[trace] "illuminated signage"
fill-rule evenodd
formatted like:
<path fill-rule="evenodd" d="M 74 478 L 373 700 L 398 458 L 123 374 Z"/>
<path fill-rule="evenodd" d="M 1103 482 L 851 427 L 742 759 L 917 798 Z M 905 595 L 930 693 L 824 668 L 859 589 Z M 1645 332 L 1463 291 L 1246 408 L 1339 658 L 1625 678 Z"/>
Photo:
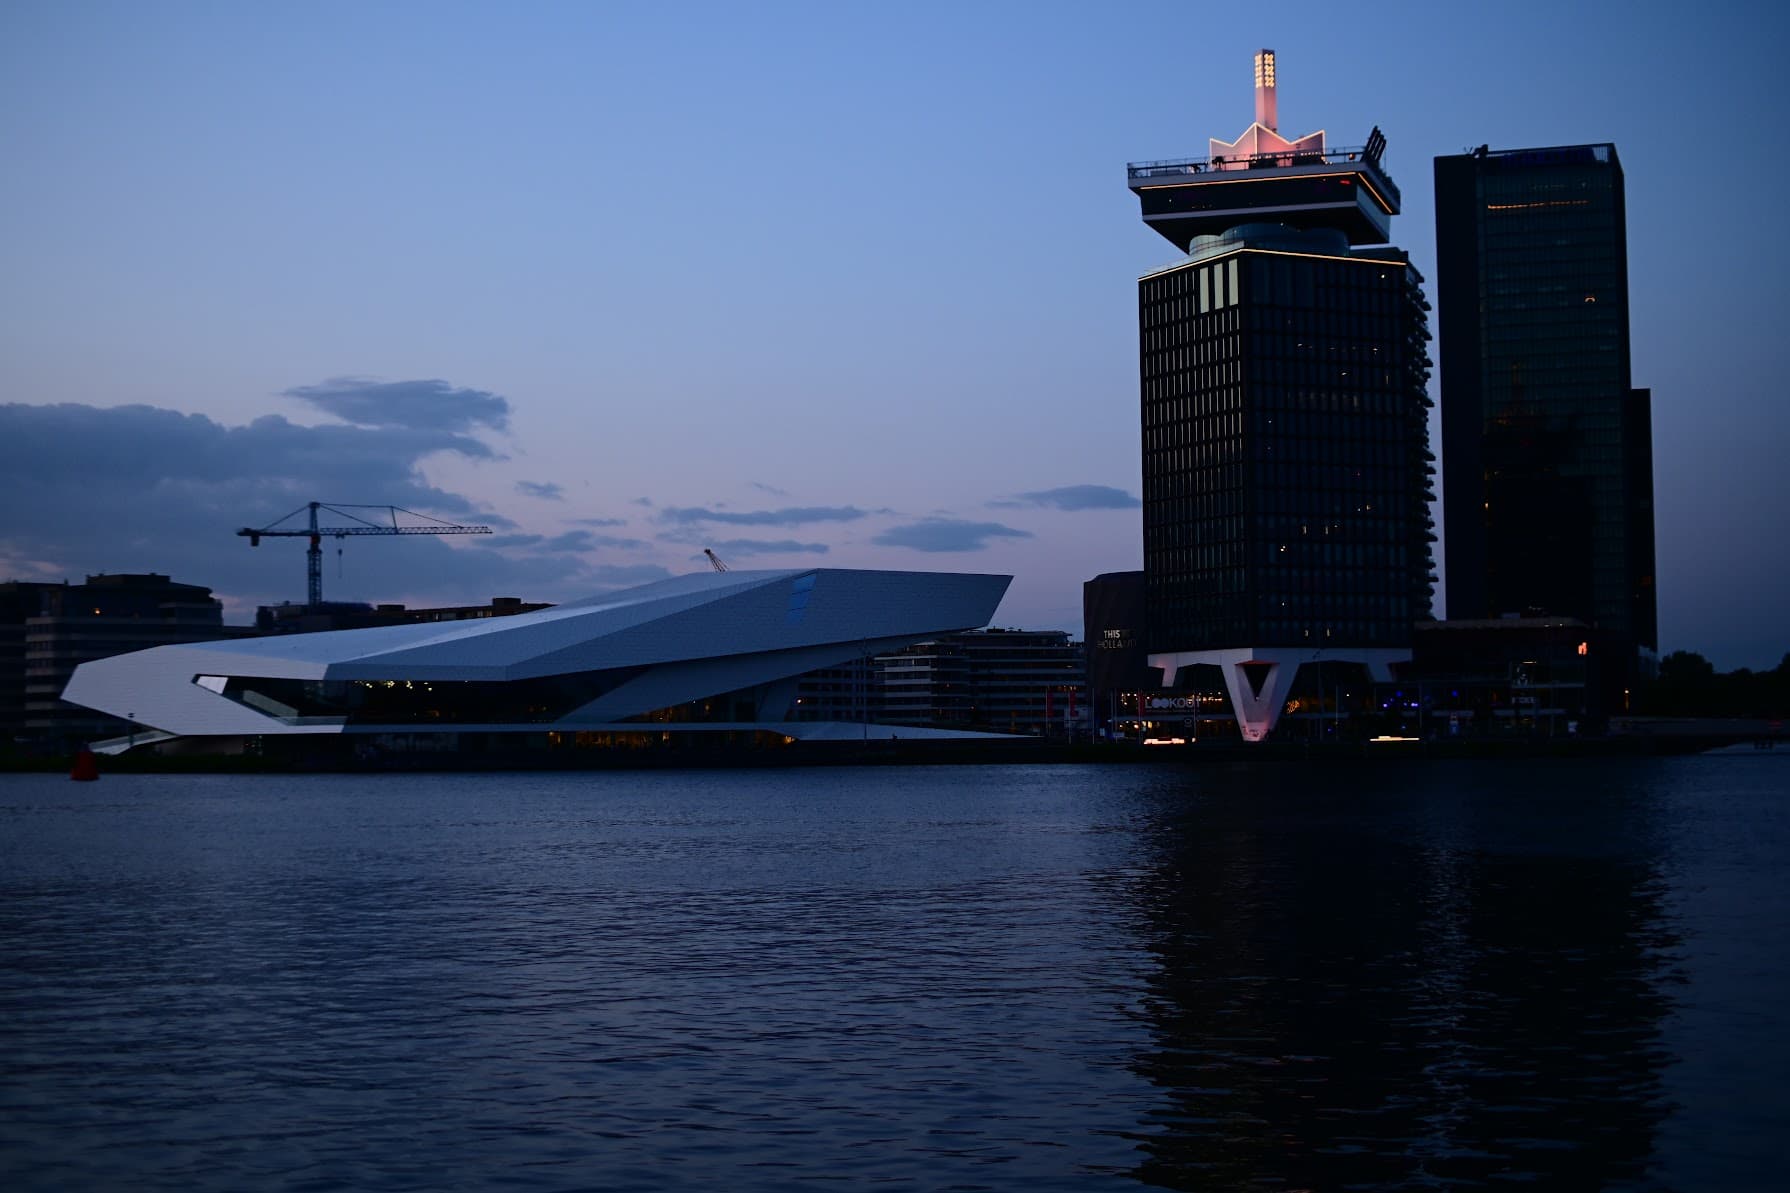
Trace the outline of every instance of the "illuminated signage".
<path fill-rule="evenodd" d="M 1126 629 L 1105 629 L 1096 644 L 1098 649 L 1107 650 L 1121 650 L 1130 649 L 1136 644 L 1132 630 Z"/>

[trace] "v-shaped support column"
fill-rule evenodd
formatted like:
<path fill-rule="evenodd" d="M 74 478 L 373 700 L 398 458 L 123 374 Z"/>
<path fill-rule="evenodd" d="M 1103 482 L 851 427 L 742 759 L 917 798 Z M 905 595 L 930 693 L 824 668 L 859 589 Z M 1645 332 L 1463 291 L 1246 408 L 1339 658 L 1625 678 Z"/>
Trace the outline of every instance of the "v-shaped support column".
<path fill-rule="evenodd" d="M 1275 727 L 1299 668 L 1299 661 L 1246 659 L 1219 663 L 1243 741 L 1261 742 Z"/>

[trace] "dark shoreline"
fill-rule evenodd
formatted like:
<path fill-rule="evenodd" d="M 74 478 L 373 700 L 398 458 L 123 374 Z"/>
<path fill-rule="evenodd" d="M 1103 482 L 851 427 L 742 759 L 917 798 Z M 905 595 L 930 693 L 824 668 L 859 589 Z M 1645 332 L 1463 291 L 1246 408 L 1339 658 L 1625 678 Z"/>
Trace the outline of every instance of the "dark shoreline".
<path fill-rule="evenodd" d="M 666 769 L 746 769 L 865 765 L 1178 764 L 1311 761 L 1462 760 L 1561 758 L 1625 758 L 1695 754 L 1723 747 L 1752 745 L 1759 753 L 1790 752 L 1790 742 L 1740 740 L 1729 734 L 1680 734 L 1663 736 L 1637 734 L 1592 738 L 1482 739 L 1378 742 L 1211 742 L 1153 748 L 1128 744 L 1025 741 L 893 741 L 801 743 L 765 748 L 558 750 L 396 753 L 365 757 L 333 752 L 289 759 L 246 755 L 117 755 L 98 758 L 100 773 L 428 773 Z M 0 753 L 0 773 L 67 773 L 74 762 L 70 756 Z"/>

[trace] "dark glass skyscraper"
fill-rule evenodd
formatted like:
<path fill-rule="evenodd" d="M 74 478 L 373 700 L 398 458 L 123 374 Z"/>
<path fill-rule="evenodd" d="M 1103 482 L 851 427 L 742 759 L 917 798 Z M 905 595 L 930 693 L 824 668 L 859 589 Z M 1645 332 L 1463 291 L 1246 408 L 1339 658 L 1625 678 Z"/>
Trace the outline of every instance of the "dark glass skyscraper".
<path fill-rule="evenodd" d="M 1128 173 L 1146 221 L 1188 255 L 1141 277 L 1139 285 L 1144 547 L 1148 649 L 1170 683 L 1178 666 L 1213 662 L 1223 668 L 1245 737 L 1256 741 L 1270 730 L 1300 662 L 1363 661 L 1377 670 L 1407 655 L 1413 621 L 1428 616 L 1431 595 L 1426 317 L 1420 277 L 1403 251 L 1385 244 L 1400 195 L 1380 159 L 1386 143 L 1377 128 L 1362 149 L 1326 149 L 1321 132 L 1290 141 L 1273 129 L 1276 86 L 1271 51 L 1256 61 L 1257 121 L 1235 142 L 1212 141 L 1208 158 L 1133 164 Z"/>
<path fill-rule="evenodd" d="M 1620 675 L 1632 671 L 1638 648 L 1656 649 L 1650 393 L 1631 388 L 1623 174 L 1614 145 L 1598 144 L 1443 156 L 1435 159 L 1448 616 L 1455 620 L 1537 611 L 1583 619 L 1623 660 Z"/>

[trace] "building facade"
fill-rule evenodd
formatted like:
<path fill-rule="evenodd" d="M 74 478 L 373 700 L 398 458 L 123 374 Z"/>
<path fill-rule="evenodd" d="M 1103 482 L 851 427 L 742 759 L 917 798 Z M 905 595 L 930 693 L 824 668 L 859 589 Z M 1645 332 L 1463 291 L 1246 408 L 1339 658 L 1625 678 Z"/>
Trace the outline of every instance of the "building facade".
<path fill-rule="evenodd" d="M 5 621 L 0 631 L 0 662 L 6 666 L 6 712 L 14 735 L 51 748 L 131 731 L 151 709 L 122 708 L 110 716 L 62 701 L 63 690 L 78 666 L 87 662 L 167 644 L 206 642 L 247 632 L 222 625 L 222 606 L 206 586 L 178 583 L 160 574 L 102 574 L 88 576 L 85 584 L 7 584 L 0 602 Z"/>
<path fill-rule="evenodd" d="M 1353 660 L 1384 676 L 1391 663 L 1408 657 L 1412 624 L 1430 614 L 1431 554 L 1427 301 L 1406 253 L 1384 243 L 1401 199 L 1381 159 L 1386 141 L 1377 128 L 1361 149 L 1326 149 L 1322 132 L 1288 140 L 1267 122 L 1278 111 L 1272 52 L 1257 56 L 1257 121 L 1234 142 L 1213 141 L 1208 158 L 1133 164 L 1127 172 L 1145 221 L 1187 254 L 1139 279 L 1139 303 L 1146 635 L 1150 660 L 1171 687 L 1181 666 L 1219 665 L 1244 739 L 1259 741 L 1271 731 L 1301 664 Z"/>
<path fill-rule="evenodd" d="M 0 584 L 0 744 L 25 737 L 26 705 L 26 657 L 27 621 L 41 615 L 45 592 L 62 585 L 38 582 L 11 581 Z"/>
<path fill-rule="evenodd" d="M 1061 737 L 1086 734 L 1090 711 L 1083 649 L 1064 632 L 996 628 L 937 636 L 893 652 L 882 652 L 801 676 L 793 717 L 801 720 L 869 723 L 896 730 L 902 727 L 961 730 L 1004 735 Z"/>
<path fill-rule="evenodd" d="M 1088 708 L 1085 660 L 1081 646 L 1064 631 L 1034 631 L 995 628 L 940 637 L 876 659 L 884 717 L 892 723 L 964 728 L 1005 734 L 1057 737 L 1085 732 Z"/>
<path fill-rule="evenodd" d="M 1563 616 L 1439 621 L 1417 627 L 1412 665 L 1401 670 L 1399 690 L 1394 694 L 1416 711 L 1417 730 L 1436 736 L 1546 735 L 1561 736 L 1578 732 L 1590 713 L 1588 680 L 1595 643 L 1593 633 L 1584 622 Z"/>
<path fill-rule="evenodd" d="M 1614 145 L 1595 144 L 1438 156 L 1435 168 L 1448 617 L 1453 620 L 1535 615 L 1577 618 L 1614 643 L 1621 662 L 1606 673 L 1611 686 L 1625 680 L 1656 647 L 1650 392 L 1631 386 L 1624 181 Z"/>

